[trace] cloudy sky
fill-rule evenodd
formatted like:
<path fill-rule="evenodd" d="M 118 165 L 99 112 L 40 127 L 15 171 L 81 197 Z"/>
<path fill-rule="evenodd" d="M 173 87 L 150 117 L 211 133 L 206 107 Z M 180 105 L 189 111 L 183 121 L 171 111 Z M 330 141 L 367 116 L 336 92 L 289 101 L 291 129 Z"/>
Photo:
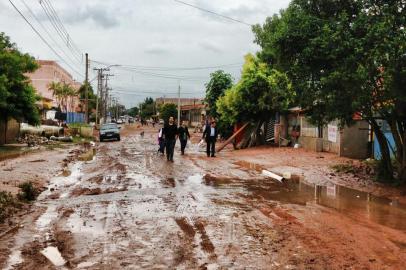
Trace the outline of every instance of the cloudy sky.
<path fill-rule="evenodd" d="M 35 33 L 16 11 L 8 0 L 0 0 L 0 31 L 5 32 L 22 51 L 27 52 L 40 59 L 50 59 L 55 60 L 72 73 L 75 79 L 83 81 L 84 65 L 80 53 L 88 52 L 93 67 L 102 67 L 96 61 L 111 64 L 119 64 L 121 67 L 112 67 L 110 73 L 114 74 L 110 81 L 115 96 L 128 107 L 136 105 L 147 96 L 175 96 L 180 80 L 182 97 L 204 96 L 204 84 L 208 81 L 209 75 L 214 69 L 196 69 L 192 70 L 188 68 L 224 66 L 222 69 L 232 74 L 234 78 L 238 79 L 244 54 L 258 50 L 253 41 L 253 36 L 249 26 L 231 21 L 171 0 L 60 0 L 56 1 L 48 0 L 31 0 L 11 0 L 64 60 L 60 60 L 55 54 Z M 182 0 L 184 2 L 225 15 L 250 24 L 263 23 L 266 17 L 272 15 L 288 5 L 289 0 Z M 47 14 L 53 14 L 50 8 L 50 2 L 77 48 L 67 47 L 57 32 Z M 90 74 L 90 80 L 95 77 L 93 70 Z"/>

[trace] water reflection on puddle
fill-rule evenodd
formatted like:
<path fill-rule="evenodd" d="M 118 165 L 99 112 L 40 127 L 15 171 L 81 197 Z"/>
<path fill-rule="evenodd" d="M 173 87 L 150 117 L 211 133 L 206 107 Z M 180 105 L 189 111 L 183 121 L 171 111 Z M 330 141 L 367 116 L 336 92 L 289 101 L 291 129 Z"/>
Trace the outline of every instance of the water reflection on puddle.
<path fill-rule="evenodd" d="M 268 200 L 275 200 L 284 203 L 289 203 L 305 205 L 311 203 L 313 203 L 334 209 L 346 215 L 357 218 L 364 218 L 395 229 L 406 230 L 406 206 L 400 204 L 395 200 L 374 196 L 368 193 L 337 185 L 322 186 L 316 185 L 312 185 L 302 182 L 296 183 L 289 181 L 281 185 L 276 185 L 269 189 L 262 189 L 257 186 L 249 186 L 246 188 L 256 196 L 260 196 Z"/>

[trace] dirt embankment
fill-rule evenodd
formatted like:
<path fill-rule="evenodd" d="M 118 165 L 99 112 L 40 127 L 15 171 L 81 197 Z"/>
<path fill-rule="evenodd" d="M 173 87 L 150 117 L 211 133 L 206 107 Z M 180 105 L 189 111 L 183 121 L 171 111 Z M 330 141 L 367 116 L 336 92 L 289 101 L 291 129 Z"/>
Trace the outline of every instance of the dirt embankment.
<path fill-rule="evenodd" d="M 33 191 L 37 194 L 45 190 L 51 178 L 59 174 L 69 174 L 68 165 L 79 158 L 88 149 L 76 145 L 72 145 L 61 148 L 56 148 L 52 150 L 43 150 L 29 153 L 19 156 L 1 161 L 0 166 L 0 192 L 5 192 L 2 194 L 9 196 L 12 201 L 7 210 L 8 215 L 4 217 L 4 222 L 0 226 L 0 236 L 11 231 L 9 229 L 18 228 L 18 222 L 22 216 L 31 213 L 31 205 L 18 200 L 17 195 L 21 192 L 20 185 L 26 183 L 31 182 L 34 189 Z"/>

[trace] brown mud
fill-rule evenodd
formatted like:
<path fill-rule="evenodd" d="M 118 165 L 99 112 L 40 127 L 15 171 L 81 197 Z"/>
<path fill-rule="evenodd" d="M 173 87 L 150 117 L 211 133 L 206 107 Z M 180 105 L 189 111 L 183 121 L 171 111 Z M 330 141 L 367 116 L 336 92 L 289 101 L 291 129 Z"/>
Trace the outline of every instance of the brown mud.
<path fill-rule="evenodd" d="M 196 151 L 196 145 L 190 145 L 185 156 L 180 156 L 177 143 L 174 164 L 157 154 L 156 131 L 146 127 L 144 137 L 140 136 L 141 129 L 134 126 L 127 126 L 122 131 L 122 142 L 99 143 L 95 160 L 74 162 L 68 166 L 70 175 L 51 177 L 48 189 L 42 193 L 33 208 L 35 212 L 21 218 L 21 227 L 15 232 L 4 237 L 0 243 L 0 267 L 7 269 L 110 269 L 402 269 L 406 260 L 406 208 L 401 199 L 402 194 L 391 191 L 363 192 L 374 189 L 367 185 L 360 189 L 352 189 L 336 179 L 340 176 L 331 176 L 329 168 L 343 160 L 328 154 L 295 152 L 289 149 L 260 149 L 238 152 L 238 156 L 229 151 L 219 153 L 217 158 L 205 158 L 203 153 Z M 282 183 L 276 182 L 262 175 L 263 167 L 281 175 L 289 172 L 291 179 Z M 46 250 L 53 250 L 50 256 L 43 255 Z M 381 194 L 392 194 L 389 199 Z"/>

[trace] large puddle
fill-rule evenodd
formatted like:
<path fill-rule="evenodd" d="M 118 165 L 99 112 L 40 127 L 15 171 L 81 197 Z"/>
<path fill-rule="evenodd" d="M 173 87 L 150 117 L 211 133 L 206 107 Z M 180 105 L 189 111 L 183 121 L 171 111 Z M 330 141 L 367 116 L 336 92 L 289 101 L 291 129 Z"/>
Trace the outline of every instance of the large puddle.
<path fill-rule="evenodd" d="M 282 183 L 277 182 L 270 179 L 264 180 L 250 180 L 244 181 L 240 180 L 232 181 L 231 186 L 240 186 L 249 192 L 253 198 L 262 198 L 266 200 L 277 201 L 286 204 L 292 204 L 305 205 L 315 204 L 332 209 L 334 209 L 347 216 L 356 220 L 369 220 L 388 227 L 399 230 L 406 231 L 406 205 L 400 203 L 396 200 L 375 196 L 371 194 L 342 186 L 332 184 L 325 186 L 309 184 L 299 179 L 294 180 L 286 180 Z M 258 171 L 263 168 L 252 164 L 249 169 Z M 225 185 L 217 182 L 218 186 L 230 186 L 230 182 Z"/>

